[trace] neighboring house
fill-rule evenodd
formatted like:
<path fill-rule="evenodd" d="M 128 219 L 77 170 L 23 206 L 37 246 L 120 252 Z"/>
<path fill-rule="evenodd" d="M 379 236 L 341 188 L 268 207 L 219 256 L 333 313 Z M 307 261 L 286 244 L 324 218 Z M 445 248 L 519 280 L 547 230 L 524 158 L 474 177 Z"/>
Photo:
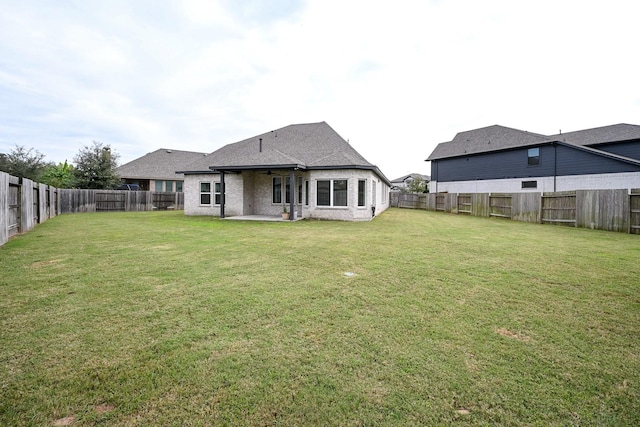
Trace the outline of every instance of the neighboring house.
<path fill-rule="evenodd" d="M 423 181 L 427 183 L 427 188 L 431 178 L 427 175 L 423 175 L 416 173 L 411 173 L 413 174 L 406 175 L 402 177 L 395 179 L 391 181 L 391 191 L 401 191 L 406 190 L 411 182 L 418 178 L 422 179 Z"/>
<path fill-rule="evenodd" d="M 185 166 L 205 156 L 205 153 L 201 153 L 169 149 L 163 148 L 147 154 L 139 158 L 125 164 L 116 169 L 124 184 L 137 184 L 142 191 L 173 192 L 183 192 L 184 175 L 176 175 L 175 171 L 185 168 Z"/>
<path fill-rule="evenodd" d="M 618 124 L 603 127 L 549 136 L 518 130 L 497 125 L 458 133 L 452 141 L 439 144 L 426 161 L 431 161 L 431 191 L 459 193 L 536 191 L 541 192 L 569 191 L 583 189 L 623 189 L 640 188 L 640 125 Z"/>
<path fill-rule="evenodd" d="M 184 174 L 185 215 L 239 216 L 258 215 L 280 215 L 285 208 L 292 218 L 311 218 L 355 221 L 366 220 L 388 208 L 389 204 L 388 195 L 390 183 L 377 167 L 368 162 L 325 122 L 292 125 L 227 145 L 198 160 L 179 172 Z"/>

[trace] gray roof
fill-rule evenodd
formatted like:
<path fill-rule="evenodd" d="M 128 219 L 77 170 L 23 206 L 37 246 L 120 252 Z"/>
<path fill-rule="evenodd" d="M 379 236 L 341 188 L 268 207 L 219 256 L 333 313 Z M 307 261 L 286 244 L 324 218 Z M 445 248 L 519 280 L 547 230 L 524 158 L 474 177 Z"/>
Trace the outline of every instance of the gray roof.
<path fill-rule="evenodd" d="M 550 136 L 549 139 L 567 142 L 577 145 L 588 146 L 614 142 L 626 141 L 640 139 L 640 125 L 619 124 L 559 134 Z"/>
<path fill-rule="evenodd" d="M 412 174 L 405 175 L 399 178 L 397 178 L 391 181 L 392 184 L 399 184 L 404 183 L 406 179 L 411 177 L 412 179 L 420 178 L 425 181 L 428 182 L 430 181 L 430 176 L 416 173 L 412 173 Z"/>
<path fill-rule="evenodd" d="M 498 125 L 486 127 L 458 133 L 452 141 L 440 143 L 431 154 L 427 160 L 434 160 L 451 157 L 482 153 L 492 151 L 501 150 L 535 144 L 547 139 L 545 135 L 523 131 Z"/>
<path fill-rule="evenodd" d="M 296 167 L 302 169 L 341 169 L 352 168 L 373 170 L 385 181 L 389 183 L 387 178 L 382 174 L 376 166 L 370 163 L 363 157 L 346 141 L 325 122 L 298 124 L 288 126 L 261 134 L 235 143 L 229 144 L 190 164 L 180 172 L 188 174 L 225 170 L 249 170 L 287 168 Z"/>
<path fill-rule="evenodd" d="M 640 125 L 618 124 L 608 126 L 572 132 L 549 136 L 505 127 L 497 125 L 458 133 L 452 141 L 438 144 L 426 161 L 469 155 L 554 142 L 562 142 L 568 145 L 586 147 L 601 144 L 631 140 L 640 139 Z"/>
<path fill-rule="evenodd" d="M 192 163 L 197 159 L 204 157 L 206 153 L 193 152 L 169 149 L 162 148 L 125 164 L 116 169 L 121 178 L 153 179 L 172 180 L 179 178 L 174 171 L 182 169 L 187 165 Z"/>

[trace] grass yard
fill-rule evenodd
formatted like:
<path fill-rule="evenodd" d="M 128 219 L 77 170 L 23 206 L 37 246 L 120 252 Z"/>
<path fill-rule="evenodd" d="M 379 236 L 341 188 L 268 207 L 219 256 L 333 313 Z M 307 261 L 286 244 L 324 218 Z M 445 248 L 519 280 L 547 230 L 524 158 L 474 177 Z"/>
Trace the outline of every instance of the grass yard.
<path fill-rule="evenodd" d="M 0 425 L 146 426 L 151 425 L 537 425 L 640 425 L 640 236 L 410 210 L 391 209 L 368 223 L 305 221 L 290 223 L 256 223 L 183 216 L 182 211 L 61 215 L 0 247 Z"/>

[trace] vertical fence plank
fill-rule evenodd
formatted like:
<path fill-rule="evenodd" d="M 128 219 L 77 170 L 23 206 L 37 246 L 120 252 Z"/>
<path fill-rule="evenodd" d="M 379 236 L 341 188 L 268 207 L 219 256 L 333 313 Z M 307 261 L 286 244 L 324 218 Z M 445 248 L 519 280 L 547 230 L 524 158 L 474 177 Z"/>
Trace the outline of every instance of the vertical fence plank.
<path fill-rule="evenodd" d="M 48 186 L 44 184 L 34 184 L 37 189 L 38 202 L 37 205 L 38 210 L 37 221 L 38 223 L 42 223 L 48 219 L 48 197 L 47 190 Z"/>
<path fill-rule="evenodd" d="M 629 209 L 630 200 L 628 190 L 578 190 L 576 193 L 576 226 L 579 227 L 604 230 L 608 231 L 627 232 L 630 226 Z"/>
<path fill-rule="evenodd" d="M 34 211 L 34 193 L 33 189 L 34 185 L 33 181 L 23 178 L 20 187 L 20 194 L 21 198 L 19 202 L 20 206 L 20 220 L 19 232 L 26 232 L 32 229 L 35 225 L 34 218 L 36 214 Z"/>
<path fill-rule="evenodd" d="M 10 208 L 9 197 L 10 189 L 9 176 L 7 173 L 0 171 L 0 246 L 7 242 L 9 238 L 10 216 Z"/>
<path fill-rule="evenodd" d="M 632 189 L 629 198 L 629 217 L 630 215 L 629 233 L 636 234 L 640 234 L 640 189 Z"/>
<path fill-rule="evenodd" d="M 541 193 L 531 192 L 532 193 L 512 193 L 512 208 L 511 213 L 514 220 L 533 223 L 540 223 L 541 217 Z"/>
<path fill-rule="evenodd" d="M 490 217 L 490 198 L 488 193 L 474 193 L 471 198 L 472 204 L 472 209 L 471 216 Z"/>

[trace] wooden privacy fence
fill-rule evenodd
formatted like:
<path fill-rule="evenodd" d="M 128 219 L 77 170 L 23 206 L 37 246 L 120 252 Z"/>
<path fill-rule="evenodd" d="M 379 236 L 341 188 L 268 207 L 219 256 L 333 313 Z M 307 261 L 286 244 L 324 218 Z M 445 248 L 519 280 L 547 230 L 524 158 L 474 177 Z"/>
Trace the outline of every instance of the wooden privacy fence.
<path fill-rule="evenodd" d="M 426 194 L 392 193 L 390 198 L 391 206 L 405 208 L 422 209 L 474 216 L 503 218 L 526 222 L 549 224 L 640 234 L 640 189 L 620 190 L 581 190 L 565 192 L 547 193 L 528 192 L 524 193 L 448 193 Z"/>
<path fill-rule="evenodd" d="M 0 246 L 7 242 L 9 238 L 17 234 L 26 232 L 34 228 L 36 224 L 41 223 L 62 213 L 125 211 L 148 211 L 156 209 L 169 209 L 184 210 L 184 193 L 170 192 L 158 192 L 106 190 L 59 189 L 25 179 L 14 177 L 4 172 L 0 172 Z"/>
<path fill-rule="evenodd" d="M 163 210 L 169 209 L 184 210 L 184 193 L 180 192 L 160 192 L 138 191 L 114 190 L 93 190 L 71 189 L 60 189 L 60 213 L 94 212 L 125 211 L 147 211 L 159 209 Z"/>

